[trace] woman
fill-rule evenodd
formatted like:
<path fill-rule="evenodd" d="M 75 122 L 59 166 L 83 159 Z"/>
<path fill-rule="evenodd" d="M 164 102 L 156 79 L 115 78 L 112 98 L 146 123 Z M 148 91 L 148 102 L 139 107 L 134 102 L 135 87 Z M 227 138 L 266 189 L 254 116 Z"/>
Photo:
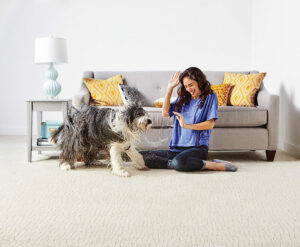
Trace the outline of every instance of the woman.
<path fill-rule="evenodd" d="M 174 121 L 174 126 L 169 150 L 145 151 L 140 152 L 143 156 L 146 165 L 150 168 L 168 168 L 175 169 L 179 171 L 193 171 L 209 169 L 209 170 L 232 171 L 236 171 L 238 168 L 229 162 L 221 160 L 206 161 L 208 154 L 209 138 L 215 122 L 218 117 L 218 102 L 216 94 L 212 89 L 203 72 L 199 69 L 195 67 L 190 67 L 180 74 L 179 72 L 175 73 L 169 81 L 166 94 L 163 105 L 162 114 L 165 118 L 175 116 Z M 173 90 L 179 83 L 178 98 L 170 104 L 170 100 Z"/>

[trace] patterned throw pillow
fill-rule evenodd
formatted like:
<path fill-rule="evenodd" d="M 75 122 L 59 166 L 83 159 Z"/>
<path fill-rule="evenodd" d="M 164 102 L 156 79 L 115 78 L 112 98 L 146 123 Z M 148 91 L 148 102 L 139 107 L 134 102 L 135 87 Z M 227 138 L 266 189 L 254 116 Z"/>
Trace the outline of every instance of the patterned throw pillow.
<path fill-rule="evenodd" d="M 216 93 L 218 100 L 218 106 L 225 106 L 227 105 L 228 97 L 231 86 L 230 84 L 221 84 L 219 85 L 212 85 L 211 88 Z"/>
<path fill-rule="evenodd" d="M 231 105 L 236 106 L 249 106 L 254 107 L 255 105 L 255 96 L 260 87 L 261 84 L 266 74 L 267 73 L 249 74 L 251 75 L 240 74 L 230 73 L 226 72 L 225 75 L 223 84 L 229 84 L 233 86 L 234 85 L 233 89 L 230 95 L 230 101 Z"/>
<path fill-rule="evenodd" d="M 84 82 L 91 94 L 91 104 L 93 105 L 106 106 L 112 106 L 123 105 L 123 102 L 118 88 L 119 84 L 123 84 L 122 75 L 118 75 L 112 77 L 105 80 L 100 79 L 86 78 L 83 79 Z"/>
<path fill-rule="evenodd" d="M 163 104 L 165 98 L 158 98 L 160 99 L 156 99 L 154 102 L 155 107 L 160 108 L 162 108 Z M 171 97 L 170 102 L 174 102 L 177 98 L 178 97 Z"/>

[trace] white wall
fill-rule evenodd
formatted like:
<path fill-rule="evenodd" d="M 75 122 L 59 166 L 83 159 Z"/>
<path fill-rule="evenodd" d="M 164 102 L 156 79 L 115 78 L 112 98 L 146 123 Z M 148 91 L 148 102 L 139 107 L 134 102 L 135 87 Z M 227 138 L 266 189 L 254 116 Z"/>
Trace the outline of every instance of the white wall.
<path fill-rule="evenodd" d="M 299 127 L 300 121 L 300 78 L 299 74 L 300 62 L 300 31 L 299 27 L 300 19 L 299 12 L 300 6 L 300 2 L 295 0 L 253 0 L 252 35 L 252 66 L 261 71 L 267 71 L 268 75 L 264 83 L 268 89 L 272 92 L 280 95 L 280 112 L 279 145 L 280 148 L 299 157 L 300 157 L 300 131 Z"/>
<path fill-rule="evenodd" d="M 53 35 L 67 38 L 69 57 L 69 64 L 56 67 L 60 75 L 58 80 L 62 82 L 62 88 L 61 97 L 70 97 L 78 90 L 82 71 L 87 69 L 96 70 L 182 70 L 191 65 L 200 67 L 205 70 L 238 70 L 257 69 L 251 66 L 251 51 L 252 47 L 251 32 L 251 18 L 252 4 L 251 0 L 178 0 L 170 1 L 156 0 L 148 1 L 128 0 L 124 1 L 118 0 L 104 1 L 88 0 L 84 1 L 74 0 L 0 0 L 0 63 L 1 79 L 0 88 L 1 92 L 0 103 L 0 134 L 26 134 L 26 99 L 43 97 L 42 86 L 44 79 L 45 66 L 33 64 L 34 48 L 34 38 L 44 36 Z M 47 114 L 46 120 L 54 115 Z"/>

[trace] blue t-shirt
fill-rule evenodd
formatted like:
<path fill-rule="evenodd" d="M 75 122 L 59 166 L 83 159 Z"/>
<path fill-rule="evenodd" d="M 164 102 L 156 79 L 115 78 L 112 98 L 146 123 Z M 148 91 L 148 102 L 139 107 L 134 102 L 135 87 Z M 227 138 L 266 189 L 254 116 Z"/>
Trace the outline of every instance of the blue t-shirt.
<path fill-rule="evenodd" d="M 195 147 L 203 145 L 209 146 L 209 140 L 212 130 L 194 130 L 182 128 L 179 123 L 179 122 L 172 112 L 175 111 L 176 104 L 179 98 L 174 101 L 170 105 L 169 113 L 170 117 L 174 116 L 174 125 L 171 142 L 169 146 L 171 150 L 176 150 L 176 147 Z M 208 95 L 202 108 L 200 109 L 199 105 L 201 99 L 192 99 L 188 105 L 183 105 L 180 113 L 182 114 L 187 124 L 195 124 L 213 119 L 218 120 L 218 100 L 215 92 L 212 94 Z"/>

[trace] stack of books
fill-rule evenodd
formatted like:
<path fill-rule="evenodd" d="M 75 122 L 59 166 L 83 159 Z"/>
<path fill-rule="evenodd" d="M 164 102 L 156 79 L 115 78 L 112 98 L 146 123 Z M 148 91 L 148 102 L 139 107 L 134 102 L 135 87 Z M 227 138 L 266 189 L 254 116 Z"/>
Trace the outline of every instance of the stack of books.
<path fill-rule="evenodd" d="M 48 139 L 49 138 L 38 138 L 37 141 L 37 146 L 56 146 L 52 144 L 51 144 Z"/>

